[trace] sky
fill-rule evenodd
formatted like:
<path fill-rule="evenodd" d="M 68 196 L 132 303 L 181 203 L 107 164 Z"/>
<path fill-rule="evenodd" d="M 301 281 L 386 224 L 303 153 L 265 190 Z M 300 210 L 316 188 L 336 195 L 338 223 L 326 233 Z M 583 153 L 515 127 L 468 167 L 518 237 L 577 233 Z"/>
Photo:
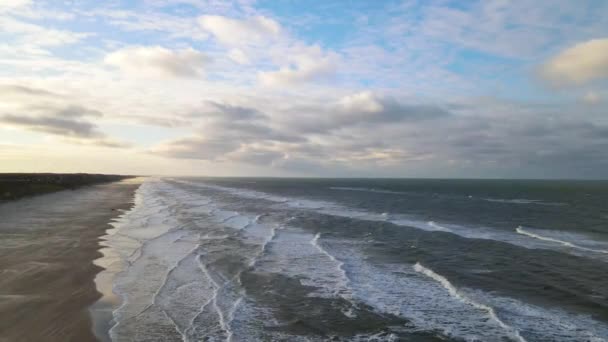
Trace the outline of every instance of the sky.
<path fill-rule="evenodd" d="M 608 178 L 608 0 L 474 0 L 460 1 L 438 0 L 304 0 L 134 0 L 130 1 L 30 0 L 0 0 L 0 172 L 90 172 L 151 175 L 231 176 L 513 178 Z"/>

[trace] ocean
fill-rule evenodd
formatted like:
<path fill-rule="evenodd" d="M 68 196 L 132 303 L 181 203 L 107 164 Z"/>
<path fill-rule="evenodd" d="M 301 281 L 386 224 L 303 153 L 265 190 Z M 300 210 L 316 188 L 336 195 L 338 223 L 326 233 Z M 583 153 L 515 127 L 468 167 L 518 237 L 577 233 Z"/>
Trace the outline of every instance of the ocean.
<path fill-rule="evenodd" d="M 137 191 L 133 208 L 119 217 L 104 238 L 103 257 L 96 262 L 107 269 L 98 275 L 98 286 L 105 281 L 101 303 L 107 302 L 105 333 L 97 332 L 100 339 L 116 341 L 574 341 L 608 341 L 608 181 L 337 179 L 205 178 L 148 178 Z"/>

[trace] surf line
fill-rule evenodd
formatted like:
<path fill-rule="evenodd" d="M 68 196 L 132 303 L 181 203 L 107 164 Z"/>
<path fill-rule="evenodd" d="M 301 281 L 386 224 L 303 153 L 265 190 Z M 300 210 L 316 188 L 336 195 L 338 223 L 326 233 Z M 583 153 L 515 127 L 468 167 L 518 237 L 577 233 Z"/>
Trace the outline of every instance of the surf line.
<path fill-rule="evenodd" d="M 239 298 L 233 302 L 230 308 L 225 312 L 220 306 L 218 302 L 218 297 L 226 285 L 237 280 L 240 284 L 240 277 L 243 272 L 254 267 L 258 260 L 265 252 L 268 245 L 275 239 L 278 230 L 284 229 L 283 225 L 277 224 L 272 227 L 269 234 L 261 246 L 257 254 L 253 256 L 247 266 L 228 279 L 225 279 L 221 282 L 216 281 L 211 274 L 207 266 L 202 259 L 202 255 L 198 255 L 197 260 L 200 269 L 203 274 L 209 281 L 213 290 L 212 297 L 205 303 L 201 307 L 197 315 L 191 321 L 189 326 L 186 330 L 186 334 L 194 329 L 194 323 L 198 316 L 200 316 L 208 305 L 212 305 L 218 317 L 218 323 L 220 327 L 227 335 L 225 340 L 229 342 L 232 341 L 233 333 L 231 326 L 236 311 L 243 300 L 244 296 L 242 292 Z M 259 215 L 255 220 L 257 221 L 263 215 Z"/>
<path fill-rule="evenodd" d="M 351 304 L 351 309 L 342 312 L 348 317 L 352 318 L 356 316 L 352 309 L 358 309 L 358 305 L 354 302 L 353 298 L 352 291 L 349 286 L 350 281 L 344 268 L 344 263 L 336 258 L 331 254 L 324 248 L 319 244 L 319 240 L 322 234 L 318 232 L 310 242 L 311 245 L 320 252 L 331 260 L 332 262 L 336 264 L 341 276 L 344 288 L 349 293 L 342 293 L 338 290 L 334 292 L 346 300 Z"/>
<path fill-rule="evenodd" d="M 516 233 L 544 241 L 552 242 L 576 249 L 583 250 L 591 252 L 599 253 L 608 254 L 608 251 L 604 250 L 598 250 L 584 247 L 565 241 L 549 237 L 547 237 L 530 232 L 526 230 L 522 226 L 516 227 Z"/>
<path fill-rule="evenodd" d="M 221 328 L 227 335 L 226 341 L 231 341 L 233 333 L 230 328 L 229 324 L 226 320 L 225 314 L 218 303 L 218 294 L 222 289 L 226 282 L 225 282 L 220 285 L 211 275 L 207 267 L 201 259 L 201 257 L 199 254 L 197 261 L 202 272 L 209 281 L 214 289 L 213 294 L 211 300 L 210 300 L 216 313 L 218 317 L 218 322 Z M 207 303 L 203 307 L 203 308 L 209 303 Z"/>
<path fill-rule="evenodd" d="M 495 321 L 500 326 L 511 334 L 513 338 L 520 342 L 527 342 L 519 333 L 519 331 L 503 322 L 496 314 L 492 307 L 473 301 L 464 295 L 455 287 L 451 284 L 447 278 L 420 264 L 419 262 L 414 265 L 414 270 L 440 283 L 448 291 L 450 295 L 465 303 L 487 312 L 491 319 Z"/>

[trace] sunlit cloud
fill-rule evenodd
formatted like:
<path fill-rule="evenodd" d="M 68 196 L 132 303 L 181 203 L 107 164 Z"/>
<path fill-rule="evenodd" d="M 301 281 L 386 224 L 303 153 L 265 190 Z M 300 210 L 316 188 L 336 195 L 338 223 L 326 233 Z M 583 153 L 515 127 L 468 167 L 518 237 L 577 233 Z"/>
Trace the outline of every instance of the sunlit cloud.
<path fill-rule="evenodd" d="M 595 39 L 579 43 L 562 51 L 544 64 L 542 68 L 542 76 L 549 81 L 557 85 L 578 85 L 601 79 L 608 79 L 608 38 L 604 39 Z"/>
<path fill-rule="evenodd" d="M 173 51 L 159 46 L 147 47 L 139 46 L 125 48 L 108 54 L 105 59 L 105 63 L 118 67 L 123 70 L 137 75 L 163 77 L 181 77 L 186 78 L 199 77 L 203 74 L 204 68 L 210 59 L 204 54 L 191 48 Z"/>

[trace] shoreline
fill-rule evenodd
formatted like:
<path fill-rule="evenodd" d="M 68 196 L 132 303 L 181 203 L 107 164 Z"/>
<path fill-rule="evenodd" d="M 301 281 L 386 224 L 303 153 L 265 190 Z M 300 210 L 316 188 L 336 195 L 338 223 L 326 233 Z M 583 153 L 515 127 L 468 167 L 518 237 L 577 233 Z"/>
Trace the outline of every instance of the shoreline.
<path fill-rule="evenodd" d="M 132 204 L 128 209 L 120 210 L 120 215 L 113 218 L 109 224 L 110 228 L 106 230 L 104 235 L 99 238 L 99 250 L 100 256 L 92 262 L 103 269 L 95 276 L 94 282 L 97 290 L 101 295 L 99 299 L 88 308 L 92 319 L 92 329 L 95 336 L 99 342 L 108 342 L 112 341 L 110 331 L 115 324 L 114 317 L 114 311 L 118 309 L 122 304 L 123 300 L 120 295 L 114 293 L 114 278 L 127 267 L 123 258 L 120 254 L 115 245 L 114 236 L 121 228 L 125 224 L 129 223 L 129 213 L 133 212 L 137 207 L 138 203 L 140 187 L 134 191 Z M 144 182 L 140 179 L 132 180 L 138 182 L 141 186 Z"/>
<path fill-rule="evenodd" d="M 110 223 L 133 206 L 134 195 L 141 182 L 136 179 L 127 179 L 113 182 L 81 187 L 72 191 L 61 191 L 0 203 L 0 215 L 3 219 L 0 223 L 0 309 L 0 341 L 98 341 L 93 332 L 93 321 L 89 309 L 102 295 L 97 289 L 95 278 L 104 269 L 93 262 L 101 256 L 101 239 L 111 227 Z"/>
<path fill-rule="evenodd" d="M 19 199 L 66 190 L 74 190 L 86 186 L 119 181 L 131 178 L 135 178 L 135 176 L 125 175 L 95 174 L 79 173 L 0 173 L 0 204 Z"/>

